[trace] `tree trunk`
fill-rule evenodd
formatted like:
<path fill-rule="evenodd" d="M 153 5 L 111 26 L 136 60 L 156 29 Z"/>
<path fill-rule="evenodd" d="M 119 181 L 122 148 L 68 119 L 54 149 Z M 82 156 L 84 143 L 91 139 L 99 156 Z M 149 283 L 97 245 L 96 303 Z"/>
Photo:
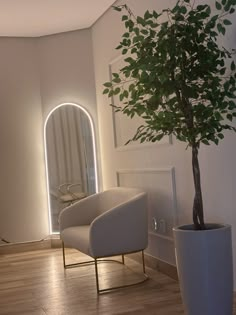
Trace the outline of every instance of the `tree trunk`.
<path fill-rule="evenodd" d="M 200 171 L 198 159 L 198 146 L 193 144 L 192 149 L 192 166 L 194 182 L 195 192 L 193 207 L 193 220 L 195 228 L 195 229 L 200 230 L 205 229 L 204 219 L 203 210 L 203 205 L 201 188 Z"/>

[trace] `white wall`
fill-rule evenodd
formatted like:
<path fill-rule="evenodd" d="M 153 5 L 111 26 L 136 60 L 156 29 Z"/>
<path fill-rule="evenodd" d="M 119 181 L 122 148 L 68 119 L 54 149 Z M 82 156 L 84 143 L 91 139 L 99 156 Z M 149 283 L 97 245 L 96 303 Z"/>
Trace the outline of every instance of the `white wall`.
<path fill-rule="evenodd" d="M 0 193 L 0 236 L 12 242 L 20 242 L 30 240 L 38 240 L 48 235 L 48 222 L 44 170 L 43 139 L 40 89 L 36 53 L 36 42 L 34 39 L 12 38 L 0 38 L 0 49 L 1 53 L 0 64 L 0 149 Z"/>
<path fill-rule="evenodd" d="M 83 29 L 85 30 L 74 31 L 40 38 L 38 44 L 38 54 L 40 74 L 41 90 L 43 117 L 44 121 L 52 109 L 63 103 L 74 103 L 80 105 L 88 111 L 94 123 L 98 161 L 99 165 L 99 140 L 97 116 L 94 71 L 92 45 L 91 30 L 89 29 Z M 101 186 L 101 174 L 99 174 L 100 184 Z"/>
<path fill-rule="evenodd" d="M 0 104 L 1 108 L 0 121 L 0 144 L 1 148 L 0 161 L 0 188 L 0 237 L 12 242 L 22 242 L 43 239 L 49 235 L 48 212 L 45 171 L 43 133 L 45 120 L 50 110 L 62 103 L 71 102 L 83 106 L 90 114 L 95 125 L 97 152 L 99 152 L 95 87 L 92 48 L 91 30 L 84 30 L 32 39 L 20 38 L 0 38 L 0 49 L 1 53 L 0 64 Z"/>
<path fill-rule="evenodd" d="M 118 45 L 124 31 L 120 14 L 111 9 L 93 26 L 93 43 L 99 124 L 101 146 L 103 182 L 104 188 L 117 185 L 117 172 L 119 173 L 120 183 L 126 185 L 142 186 L 150 192 L 150 203 L 152 208 L 150 212 L 150 229 L 148 253 L 170 263 L 175 264 L 173 237 L 167 233 L 153 233 L 151 226 L 151 219 L 154 214 L 159 219 L 164 218 L 168 227 L 174 224 L 192 223 L 193 183 L 191 165 L 191 151 L 186 149 L 186 145 L 173 139 L 173 144 L 158 144 L 150 146 L 141 146 L 133 149 L 115 148 L 114 143 L 114 135 L 112 115 L 112 110 L 109 104 L 110 100 L 102 94 L 103 88 L 103 83 L 109 80 L 109 65 L 121 53 L 114 48 Z M 206 221 L 218 221 L 233 224 L 233 245 L 235 249 L 235 232 L 236 224 L 235 220 L 236 196 L 235 184 L 236 172 L 235 162 L 236 154 L 236 134 L 227 134 L 225 140 L 218 147 L 214 145 L 210 147 L 202 146 L 200 157 L 200 162 L 202 170 L 202 184 Z M 146 9 L 158 11 L 176 1 L 132 0 L 125 1 L 137 15 L 142 14 Z M 175 176 L 171 177 L 169 172 L 171 168 Z M 121 120 L 119 128 L 124 128 Z M 167 200 L 172 200 L 172 205 L 168 204 Z M 236 258 L 235 260 L 235 271 L 236 269 Z M 149 174 L 153 172 L 153 177 Z"/>
<path fill-rule="evenodd" d="M 57 105 L 66 102 L 70 102 L 77 103 L 86 108 L 95 120 L 96 114 L 96 102 L 94 74 L 92 48 L 91 31 L 89 30 L 81 30 L 49 36 L 41 37 L 38 42 L 38 50 L 40 74 L 42 105 L 44 118 L 48 113 L 48 112 Z"/>

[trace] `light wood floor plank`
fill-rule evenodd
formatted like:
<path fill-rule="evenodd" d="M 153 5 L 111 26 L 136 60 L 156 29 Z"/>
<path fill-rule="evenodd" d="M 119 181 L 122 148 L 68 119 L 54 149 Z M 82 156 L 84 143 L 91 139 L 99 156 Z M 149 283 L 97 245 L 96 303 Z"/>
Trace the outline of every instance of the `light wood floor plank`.
<path fill-rule="evenodd" d="M 0 315 L 96 315 L 146 315 L 184 315 L 178 283 L 174 280 L 154 270 L 147 268 L 147 272 L 150 278 L 148 281 L 143 284 L 130 288 L 122 289 L 98 296 L 96 292 L 94 269 L 94 265 L 64 270 L 62 262 L 62 255 L 60 249 L 46 249 L 31 252 L 3 255 L 0 256 Z M 141 265 L 126 257 L 126 264 L 130 267 L 128 268 L 120 264 L 104 263 L 99 264 L 99 270 L 101 278 L 101 287 L 112 285 L 119 285 L 128 281 L 136 280 L 137 276 L 133 274 L 130 268 L 136 272 L 141 271 Z M 66 251 L 68 262 L 72 262 L 81 261 L 89 258 L 76 251 L 67 249 Z"/>

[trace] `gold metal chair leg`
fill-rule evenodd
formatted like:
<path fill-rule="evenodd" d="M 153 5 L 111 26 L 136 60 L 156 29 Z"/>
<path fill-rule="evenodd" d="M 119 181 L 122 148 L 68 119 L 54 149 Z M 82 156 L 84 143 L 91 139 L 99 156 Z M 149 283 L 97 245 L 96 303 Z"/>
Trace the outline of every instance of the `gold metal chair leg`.
<path fill-rule="evenodd" d="M 65 257 L 65 248 L 63 240 L 62 243 L 62 248 L 63 258 L 63 262 L 64 270 L 66 268 Z"/>
<path fill-rule="evenodd" d="M 99 286 L 99 277 L 97 265 L 97 259 L 95 259 L 95 267 L 96 277 L 97 293 L 100 294 L 108 292 L 110 292 L 113 290 L 135 286 L 144 282 L 149 279 L 148 275 L 146 274 L 145 265 L 144 252 L 143 250 L 141 251 L 142 257 L 142 264 L 144 279 L 140 281 L 133 283 L 119 286 L 107 288 L 105 289 L 100 289 Z M 122 264 L 124 264 L 124 255 L 122 255 Z"/>
<path fill-rule="evenodd" d="M 122 264 L 125 264 L 124 254 L 122 254 Z"/>
<path fill-rule="evenodd" d="M 97 260 L 96 257 L 94 261 L 95 263 L 95 269 L 96 283 L 97 293 L 99 294 L 100 293 L 99 284 L 98 268 L 97 264 Z"/>
<path fill-rule="evenodd" d="M 95 258 L 94 260 L 77 263 L 70 264 L 66 265 L 65 258 L 65 249 L 64 242 L 62 242 L 63 263 L 65 269 L 74 267 L 78 266 L 82 266 L 90 264 L 94 264 L 95 266 L 95 271 L 96 283 L 97 293 L 99 294 L 117 289 L 129 287 L 134 286 L 138 284 L 140 284 L 144 282 L 148 279 L 148 275 L 146 274 L 145 267 L 144 252 L 142 249 L 142 265 L 144 277 L 144 279 L 140 281 L 133 283 L 125 285 L 118 286 L 116 287 L 112 287 L 104 289 L 100 289 L 99 282 L 98 263 L 103 262 L 115 262 L 124 264 L 125 260 L 124 259 L 124 254 L 122 254 L 122 262 L 110 259 L 100 259 Z"/>
<path fill-rule="evenodd" d="M 145 261 L 144 256 L 144 252 L 142 249 L 142 259 L 143 269 L 143 273 L 146 274 L 145 267 Z"/>

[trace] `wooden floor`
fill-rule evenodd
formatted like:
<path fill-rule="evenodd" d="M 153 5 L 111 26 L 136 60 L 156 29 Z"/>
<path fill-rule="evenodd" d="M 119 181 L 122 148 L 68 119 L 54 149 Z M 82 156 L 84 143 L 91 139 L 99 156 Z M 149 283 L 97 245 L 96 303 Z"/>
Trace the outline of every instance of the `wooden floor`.
<path fill-rule="evenodd" d="M 0 255 L 0 314 L 9 315 L 21 314 L 26 315 L 91 315 L 95 314 L 108 315 L 139 315 L 143 314 L 154 315 L 173 315 L 184 314 L 183 308 L 179 291 L 178 283 L 170 278 L 154 270 L 147 268 L 147 272 L 150 279 L 143 284 L 137 286 L 115 291 L 98 296 L 96 292 L 94 270 L 94 265 L 64 270 L 62 264 L 62 257 L 60 249 L 48 249 L 16 254 Z M 126 257 L 126 266 L 114 263 L 103 263 L 99 264 L 99 269 L 101 277 L 101 287 L 112 285 L 119 285 L 125 281 L 132 281 L 136 279 L 138 275 L 130 276 L 133 269 L 135 272 L 140 270 L 140 265 L 132 260 Z M 66 249 L 68 261 L 72 263 L 86 259 L 88 258 L 76 251 Z"/>

